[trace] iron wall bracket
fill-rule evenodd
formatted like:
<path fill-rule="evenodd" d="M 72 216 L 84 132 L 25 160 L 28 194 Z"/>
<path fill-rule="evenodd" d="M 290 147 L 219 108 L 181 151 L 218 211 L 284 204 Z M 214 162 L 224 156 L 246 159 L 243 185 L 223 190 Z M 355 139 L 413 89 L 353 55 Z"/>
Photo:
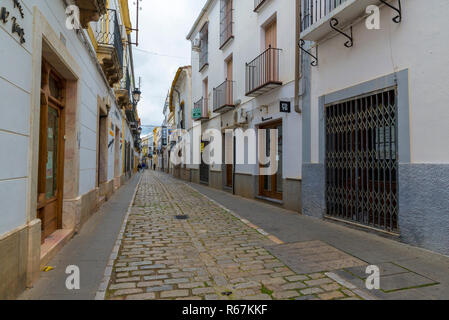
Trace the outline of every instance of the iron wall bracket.
<path fill-rule="evenodd" d="M 344 46 L 348 48 L 354 47 L 353 46 L 354 43 L 353 38 L 353 34 L 352 25 L 350 28 L 350 36 L 339 29 L 335 27 L 338 26 L 339 22 L 336 18 L 332 18 L 330 21 L 330 27 L 334 30 L 346 37 L 349 40 L 344 43 Z"/>
<path fill-rule="evenodd" d="M 318 45 L 316 48 L 316 55 L 314 55 L 309 51 L 308 51 L 304 48 L 305 42 L 303 39 L 300 39 L 299 45 L 298 43 L 300 49 L 315 60 L 311 62 L 312 67 L 313 66 L 318 66 Z"/>
<path fill-rule="evenodd" d="M 398 15 L 393 18 L 393 22 L 398 23 L 400 23 L 402 20 L 402 13 L 401 0 L 398 0 L 398 8 L 395 7 L 390 4 L 386 1 L 384 0 L 380 0 L 380 2 L 381 2 L 392 9 L 398 13 Z"/>

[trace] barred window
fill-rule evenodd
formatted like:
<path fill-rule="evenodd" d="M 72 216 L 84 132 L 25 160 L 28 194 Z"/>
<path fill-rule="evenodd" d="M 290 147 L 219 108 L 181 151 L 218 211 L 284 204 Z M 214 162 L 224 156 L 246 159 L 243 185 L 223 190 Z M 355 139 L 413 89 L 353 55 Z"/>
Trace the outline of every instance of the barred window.
<path fill-rule="evenodd" d="M 201 42 L 200 49 L 200 63 L 199 67 L 201 71 L 208 63 L 208 23 L 206 23 L 202 28 L 200 32 L 200 38 Z"/>
<path fill-rule="evenodd" d="M 233 7 L 232 0 L 221 0 L 220 11 L 220 47 L 223 47 L 233 36 L 233 20 L 232 15 Z"/>

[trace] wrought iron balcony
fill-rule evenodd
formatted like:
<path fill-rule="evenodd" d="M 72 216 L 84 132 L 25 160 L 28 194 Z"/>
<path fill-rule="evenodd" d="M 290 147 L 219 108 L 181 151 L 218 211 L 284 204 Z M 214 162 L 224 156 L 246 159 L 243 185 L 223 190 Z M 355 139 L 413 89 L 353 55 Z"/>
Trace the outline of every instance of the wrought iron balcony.
<path fill-rule="evenodd" d="M 192 119 L 195 121 L 204 121 L 209 119 L 208 100 L 207 98 L 201 98 L 198 102 L 194 103 L 194 106 L 192 115 Z"/>
<path fill-rule="evenodd" d="M 254 12 L 256 12 L 269 0 L 254 0 Z"/>
<path fill-rule="evenodd" d="M 399 13 L 399 15 L 393 19 L 396 23 L 398 18 L 400 22 L 400 0 L 398 0 L 399 10 L 391 5 L 388 1 L 382 0 L 302 0 L 302 26 L 301 39 L 311 41 L 318 41 L 322 39 L 332 32 L 336 32 L 331 23 L 335 26 L 339 25 L 339 29 L 343 29 L 360 17 L 366 14 L 366 8 L 371 5 L 378 5 L 382 2 Z"/>
<path fill-rule="evenodd" d="M 273 48 L 270 47 L 251 62 L 246 64 L 246 96 L 255 97 L 263 94 L 273 89 L 282 85 L 279 75 L 280 59 L 280 55 L 281 49 Z"/>
<path fill-rule="evenodd" d="M 122 39 L 121 28 L 118 22 L 117 14 L 116 10 L 108 9 L 106 14 L 96 23 L 94 31 L 98 47 L 97 52 L 100 62 L 111 87 L 122 79 L 123 75 L 123 63 L 124 51 Z"/>
<path fill-rule="evenodd" d="M 214 94 L 213 112 L 220 113 L 224 113 L 235 108 L 233 93 L 233 81 L 227 80 L 213 90 Z"/>

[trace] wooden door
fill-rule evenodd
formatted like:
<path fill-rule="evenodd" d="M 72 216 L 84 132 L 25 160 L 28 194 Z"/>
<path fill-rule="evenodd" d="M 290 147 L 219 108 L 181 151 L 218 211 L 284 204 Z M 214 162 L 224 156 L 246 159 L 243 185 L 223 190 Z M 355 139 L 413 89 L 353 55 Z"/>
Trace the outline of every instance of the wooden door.
<path fill-rule="evenodd" d="M 266 52 L 265 61 L 264 61 L 266 65 L 265 70 L 265 80 L 263 83 L 278 81 L 278 71 L 277 73 L 278 65 L 278 61 L 277 50 L 273 50 L 277 47 L 277 23 L 275 19 L 274 21 L 269 24 L 265 27 L 265 46 Z M 271 50 L 267 50 L 271 48 Z"/>
<path fill-rule="evenodd" d="M 47 63 L 43 61 L 41 85 L 40 135 L 39 144 L 38 183 L 38 192 L 37 215 L 41 222 L 41 241 L 43 242 L 51 234 L 62 227 L 62 212 L 64 157 L 64 114 L 65 92 L 65 83 Z"/>
<path fill-rule="evenodd" d="M 229 105 L 233 105 L 233 83 L 232 85 L 233 77 L 233 59 L 232 57 L 227 61 L 226 66 L 227 64 L 227 80 L 228 80 L 226 88 L 226 104 Z"/>
<path fill-rule="evenodd" d="M 271 143 L 270 130 L 274 129 L 278 130 L 278 153 L 276 157 L 278 171 L 273 175 L 259 175 L 259 194 L 269 198 L 283 200 L 283 175 L 282 160 L 283 162 L 282 151 L 283 140 L 282 133 L 282 122 L 278 122 L 272 124 L 261 127 L 262 130 L 266 130 L 266 156 L 270 156 L 269 152 Z M 262 168 L 265 166 L 259 166 Z"/>
<path fill-rule="evenodd" d="M 272 48 L 276 48 L 277 46 L 277 23 L 275 19 L 274 21 L 268 24 L 265 28 L 265 49 Z"/>

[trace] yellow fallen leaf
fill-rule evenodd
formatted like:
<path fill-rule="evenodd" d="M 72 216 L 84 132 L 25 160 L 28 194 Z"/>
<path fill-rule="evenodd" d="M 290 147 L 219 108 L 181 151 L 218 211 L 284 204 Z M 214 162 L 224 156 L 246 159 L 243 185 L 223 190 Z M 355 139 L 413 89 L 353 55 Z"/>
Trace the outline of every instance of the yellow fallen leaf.
<path fill-rule="evenodd" d="M 45 266 L 47 267 L 44 267 L 42 271 L 44 272 L 48 272 L 52 270 L 54 270 L 54 268 L 50 266 Z"/>

